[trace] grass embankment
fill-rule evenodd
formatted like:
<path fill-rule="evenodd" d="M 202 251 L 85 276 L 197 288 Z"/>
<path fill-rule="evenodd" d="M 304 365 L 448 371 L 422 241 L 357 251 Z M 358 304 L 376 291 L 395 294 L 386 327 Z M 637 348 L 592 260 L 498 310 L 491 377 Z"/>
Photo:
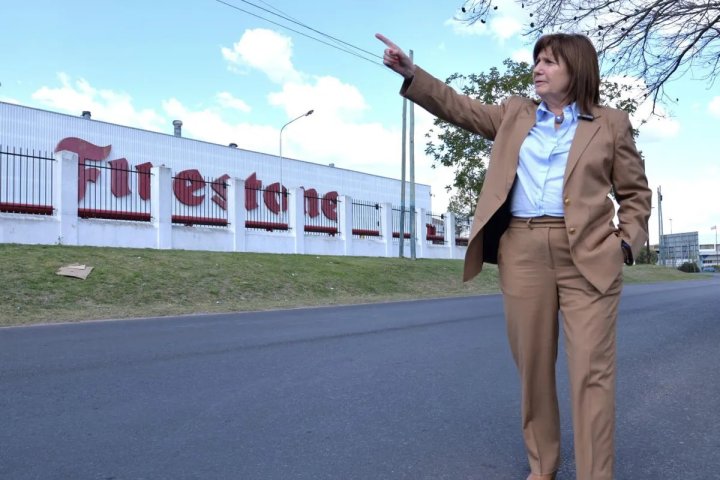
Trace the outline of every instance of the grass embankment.
<path fill-rule="evenodd" d="M 395 258 L 340 257 L 301 255 L 202 252 L 171 250 L 19 245 L 3 244 L 0 248 L 0 326 L 6 325 L 215 312 L 243 311 L 434 297 L 458 296 L 497 292 L 497 268 L 489 264 L 480 276 L 464 285 L 461 280 L 462 260 L 406 260 Z M 698 278 L 672 269 L 652 266 L 636 266 L 625 270 L 626 283 L 632 283 Z M 58 268 L 70 264 L 84 264 L 95 268 L 86 280 L 55 275 Z"/>

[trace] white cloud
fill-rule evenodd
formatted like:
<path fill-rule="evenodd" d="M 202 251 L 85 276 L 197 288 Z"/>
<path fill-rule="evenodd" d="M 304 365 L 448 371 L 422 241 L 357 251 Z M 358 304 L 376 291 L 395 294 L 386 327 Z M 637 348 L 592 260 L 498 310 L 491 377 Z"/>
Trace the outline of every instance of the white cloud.
<path fill-rule="evenodd" d="M 523 21 L 527 18 L 524 10 L 514 2 L 505 2 L 502 9 L 492 13 L 484 23 L 479 20 L 471 24 L 451 18 L 444 22 L 445 26 L 450 26 L 455 34 L 463 36 L 482 36 L 489 35 L 495 38 L 498 42 L 502 43 L 514 36 L 519 35 L 523 28 Z"/>
<path fill-rule="evenodd" d="M 503 16 L 492 20 L 490 23 L 490 27 L 496 37 L 497 38 L 502 41 L 506 40 L 521 32 L 522 28 L 522 24 L 516 19 L 510 16 Z"/>
<path fill-rule="evenodd" d="M 298 81 L 299 74 L 294 68 L 291 60 L 292 52 L 292 39 L 288 37 L 266 29 L 254 29 L 246 30 L 240 40 L 234 44 L 232 49 L 225 47 L 221 49 L 222 56 L 229 62 L 230 69 L 237 69 L 241 67 L 248 67 L 259 70 L 264 73 L 275 83 L 282 83 L 286 81 Z"/>
<path fill-rule="evenodd" d="M 360 113 L 368 108 L 364 98 L 357 88 L 351 85 L 345 84 L 336 78 L 324 76 L 302 83 L 291 82 L 284 84 L 280 92 L 271 93 L 268 98 L 270 104 L 276 106 L 282 106 L 289 117 L 293 117 L 312 108 L 316 110 L 318 114 L 331 117 L 335 120 L 342 118 L 347 119 L 355 117 Z"/>
<path fill-rule="evenodd" d="M 132 98 L 127 93 L 95 88 L 91 86 L 89 82 L 82 78 L 73 82 L 68 74 L 60 73 L 58 77 L 62 86 L 58 88 L 42 87 L 32 94 L 32 98 L 44 105 L 63 112 L 80 115 L 83 110 L 91 111 L 93 118 L 100 120 L 152 130 L 157 130 L 165 127 L 166 121 L 152 109 L 137 110 L 132 103 Z"/>
<path fill-rule="evenodd" d="M 456 35 L 465 36 L 479 36 L 488 35 L 490 31 L 487 25 L 479 22 L 477 22 L 470 24 L 452 18 L 445 21 L 443 25 L 449 26 Z"/>
<path fill-rule="evenodd" d="M 655 114 L 652 113 L 653 109 L 652 100 L 649 98 L 640 104 L 635 112 L 631 117 L 631 122 L 640 132 L 640 140 L 644 142 L 652 142 L 665 140 L 676 137 L 680 131 L 680 123 L 670 115 L 668 111 L 661 105 L 655 105 Z M 629 86 L 630 90 L 627 94 L 628 97 L 638 97 L 645 91 L 646 85 L 644 80 L 635 78 L 614 76 L 607 79 L 609 81 L 615 82 L 619 84 Z"/>
<path fill-rule="evenodd" d="M 162 108 L 169 118 L 181 119 L 183 123 L 183 136 L 190 138 L 226 145 L 230 143 L 235 143 L 248 150 L 269 152 L 271 147 L 277 148 L 277 131 L 272 127 L 247 123 L 230 123 L 223 118 L 220 111 L 210 109 L 196 110 L 189 109 L 177 99 L 173 98 L 162 102 Z"/>
<path fill-rule="evenodd" d="M 246 113 L 251 111 L 251 107 L 244 101 L 235 97 L 229 92 L 221 92 L 216 95 L 217 102 L 222 106 L 226 108 L 238 110 Z"/>
<path fill-rule="evenodd" d="M 720 118 L 720 96 L 715 96 L 710 102 L 708 106 L 708 110 L 710 114 L 718 118 Z"/>
<path fill-rule="evenodd" d="M 6 97 L 0 96 L 0 101 L 5 103 L 21 105 L 23 103 L 18 100 L 10 97 Z"/>
<path fill-rule="evenodd" d="M 532 51 L 528 49 L 520 49 L 514 51 L 511 55 L 511 59 L 517 62 L 525 62 L 532 66 L 533 60 Z"/>
<path fill-rule="evenodd" d="M 635 115 L 632 116 L 633 125 L 639 126 L 640 136 L 643 141 L 650 142 L 667 140 L 678 136 L 681 127 L 680 122 L 662 112 L 659 113 L 666 116 L 651 115 L 652 105 L 648 102 L 644 102 L 638 109 Z M 644 118 L 645 123 L 640 124 Z M 657 106 L 655 110 L 660 110 Z"/>

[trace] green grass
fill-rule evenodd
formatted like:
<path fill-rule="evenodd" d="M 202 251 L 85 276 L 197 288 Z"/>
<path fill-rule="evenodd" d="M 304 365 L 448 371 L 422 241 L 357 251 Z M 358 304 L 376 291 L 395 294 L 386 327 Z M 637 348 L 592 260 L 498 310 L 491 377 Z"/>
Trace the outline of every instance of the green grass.
<path fill-rule="evenodd" d="M 9 325 L 215 312 L 245 311 L 308 306 L 347 304 L 407 299 L 472 295 L 497 292 L 497 268 L 489 264 L 475 280 L 464 284 L 461 280 L 462 260 L 412 260 L 393 258 L 345 257 L 302 255 L 203 252 L 189 251 L 1 244 L 0 249 L 0 325 Z M 649 282 L 699 278 L 699 274 L 685 274 L 673 269 L 651 266 L 636 266 L 625 270 L 626 283 Z M 70 264 L 85 264 L 95 268 L 86 280 L 55 275 L 57 268 Z"/>

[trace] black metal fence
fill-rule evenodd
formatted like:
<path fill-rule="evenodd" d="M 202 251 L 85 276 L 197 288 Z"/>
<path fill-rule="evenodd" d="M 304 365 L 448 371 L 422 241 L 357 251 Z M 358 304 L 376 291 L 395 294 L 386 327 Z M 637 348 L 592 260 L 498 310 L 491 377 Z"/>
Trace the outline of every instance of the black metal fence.
<path fill-rule="evenodd" d="M 187 170 L 172 178 L 174 198 L 172 214 L 172 223 L 192 226 L 227 227 L 228 223 L 227 194 L 227 176 L 212 180 L 202 177 L 197 170 Z"/>
<path fill-rule="evenodd" d="M 334 236 L 340 233 L 339 228 L 339 217 L 340 213 L 338 209 L 340 202 L 336 195 L 327 195 L 320 197 L 316 194 L 310 191 L 305 191 L 304 197 L 305 225 L 305 235 L 327 235 Z"/>
<path fill-rule="evenodd" d="M 354 200 L 352 206 L 352 230 L 353 236 L 358 238 L 373 237 L 378 237 L 382 235 L 381 226 L 381 207 L 377 202 Z"/>
<path fill-rule="evenodd" d="M 150 189 L 151 173 L 147 170 L 130 169 L 126 160 L 113 160 L 107 164 L 97 164 L 86 160 L 78 165 L 80 177 L 78 184 L 78 218 L 99 218 L 116 220 L 139 221 L 151 221 Z"/>
<path fill-rule="evenodd" d="M 46 152 L 39 152 L 0 146 L 0 212 L 52 215 L 53 211 L 52 201 L 53 197 L 53 165 L 54 159 Z"/>
<path fill-rule="evenodd" d="M 78 193 L 78 216 L 84 218 L 100 218 L 122 220 L 151 221 L 151 170 L 140 165 L 131 170 L 125 158 L 103 163 L 87 159 L 79 164 Z M 0 144 L 0 212 L 41 214 L 53 215 L 53 158 L 47 153 L 4 147 Z M 171 178 L 174 200 L 172 211 L 172 222 L 176 224 L 226 227 L 229 223 L 227 199 L 228 175 L 215 179 L 203 178 L 197 170 L 186 170 Z M 263 189 L 245 185 L 246 228 L 270 231 L 289 231 L 288 201 L 290 193 L 276 183 Z M 340 200 L 334 192 L 320 197 L 313 188 L 304 192 L 305 235 L 339 235 Z M 382 232 L 382 208 L 378 202 L 354 200 L 352 204 L 352 235 L 357 238 L 378 237 L 390 233 L 396 243 L 400 239 L 401 208 L 392 206 L 392 232 Z M 424 236 L 429 244 L 442 244 L 446 243 L 445 216 L 428 213 L 424 220 L 424 231 L 417 232 L 417 237 Z M 467 245 L 471 227 L 471 217 L 456 215 L 455 222 L 456 245 Z M 403 238 L 409 239 L 417 213 L 405 208 Z"/>
<path fill-rule="evenodd" d="M 280 193 L 278 184 L 274 184 L 265 189 L 252 187 L 246 185 L 245 190 L 245 201 L 246 215 L 245 228 L 252 229 L 270 231 L 286 231 L 289 229 L 288 204 L 289 192 L 285 189 Z"/>
<path fill-rule="evenodd" d="M 392 236 L 399 241 L 400 235 L 401 213 L 404 211 L 399 207 L 393 206 L 392 219 Z M 404 239 L 411 239 L 411 230 L 414 220 L 415 215 L 411 213 L 409 209 L 405 209 L 404 213 L 403 223 Z"/>

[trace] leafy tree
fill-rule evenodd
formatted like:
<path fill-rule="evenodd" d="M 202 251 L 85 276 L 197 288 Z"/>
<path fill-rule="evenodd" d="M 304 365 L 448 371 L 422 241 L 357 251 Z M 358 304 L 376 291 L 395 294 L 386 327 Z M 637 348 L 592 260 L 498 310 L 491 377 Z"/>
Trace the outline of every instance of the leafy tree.
<path fill-rule="evenodd" d="M 635 259 L 636 264 L 646 264 L 653 265 L 657 264 L 658 260 L 658 255 L 655 251 L 648 248 L 643 248 L 639 253 Z"/>
<path fill-rule="evenodd" d="M 666 97 L 664 88 L 668 81 L 692 71 L 694 77 L 706 80 L 711 87 L 720 72 L 720 3 L 716 0 L 612 0 L 598 1 L 576 0 L 515 0 L 527 12 L 525 34 L 532 39 L 544 33 L 571 29 L 588 35 L 594 41 L 607 74 L 630 74 L 644 79 L 647 87 L 646 95 L 651 97 L 654 105 L 661 98 Z M 506 9 L 507 3 L 497 0 L 464 0 L 456 19 L 471 23 L 478 22 L 486 23 L 490 18 Z"/>
<path fill-rule="evenodd" d="M 439 165 L 454 168 L 454 180 L 452 185 L 445 186 L 448 191 L 456 189 L 450 201 L 449 210 L 460 215 L 471 215 L 475 208 L 477 197 L 485 179 L 486 165 L 492 143 L 480 136 L 436 118 L 433 127 L 425 136 L 430 139 L 426 145 L 426 154 L 430 155 L 435 162 L 433 168 Z M 461 93 L 491 104 L 495 104 L 512 95 L 531 97 L 533 90 L 532 71 L 529 64 L 508 59 L 503 62 L 507 70 L 502 75 L 495 66 L 487 73 L 463 75 L 456 72 L 445 81 Z"/>
<path fill-rule="evenodd" d="M 445 187 L 447 191 L 454 190 L 448 206 L 449 211 L 461 216 L 472 216 L 475 209 L 478 194 L 483 185 L 492 142 L 442 120 L 436 117 L 433 128 L 425 135 L 429 140 L 426 144 L 426 152 L 433 160 L 433 169 L 439 165 L 454 168 L 454 179 L 452 184 Z M 527 63 L 506 59 L 503 63 L 506 72 L 502 73 L 494 66 L 486 73 L 463 75 L 456 73 L 450 76 L 445 82 L 461 93 L 489 104 L 496 104 L 512 95 L 534 97 L 532 69 Z M 632 89 L 630 85 L 604 80 L 601 85 L 601 102 L 606 105 L 622 109 L 632 115 L 637 109 L 638 103 L 632 94 Z"/>

